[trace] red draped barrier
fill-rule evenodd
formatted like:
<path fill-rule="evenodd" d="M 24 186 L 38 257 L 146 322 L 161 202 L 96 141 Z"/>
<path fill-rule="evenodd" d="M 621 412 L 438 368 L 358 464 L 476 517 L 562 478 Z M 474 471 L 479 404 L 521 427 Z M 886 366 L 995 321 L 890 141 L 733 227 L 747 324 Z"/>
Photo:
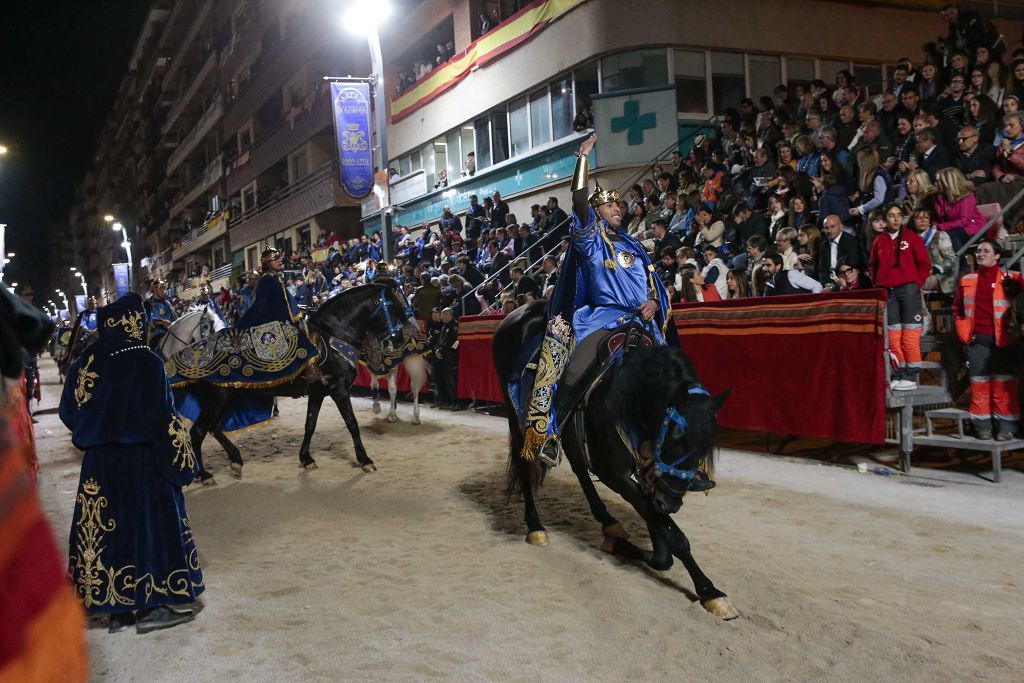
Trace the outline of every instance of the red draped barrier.
<path fill-rule="evenodd" d="M 885 391 L 883 314 L 886 294 L 881 290 L 734 300 L 673 306 L 673 315 L 683 348 L 694 364 L 703 382 L 713 394 L 732 388 L 731 396 L 717 415 L 722 426 L 867 443 L 883 443 L 885 431 Z M 502 394 L 491 357 L 491 338 L 502 316 L 467 316 L 460 319 L 458 397 L 501 403 Z"/>

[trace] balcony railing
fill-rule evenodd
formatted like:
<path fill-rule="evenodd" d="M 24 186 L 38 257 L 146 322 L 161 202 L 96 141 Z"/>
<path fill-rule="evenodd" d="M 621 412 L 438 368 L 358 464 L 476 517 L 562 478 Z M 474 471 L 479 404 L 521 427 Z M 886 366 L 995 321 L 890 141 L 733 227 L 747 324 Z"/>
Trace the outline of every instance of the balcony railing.
<path fill-rule="evenodd" d="M 301 180 L 283 188 L 244 213 L 232 219 L 230 226 L 231 249 L 236 251 L 265 238 L 288 226 L 297 224 L 334 207 L 343 206 L 356 206 L 355 202 L 345 195 L 338 182 L 338 169 L 334 164 L 328 163 Z"/>
<path fill-rule="evenodd" d="M 168 114 L 161 131 L 164 135 L 171 129 L 181 114 L 187 108 L 206 79 L 213 70 L 216 63 L 216 57 L 215 52 L 211 51 L 185 90 L 184 95 L 178 99 Z"/>
<path fill-rule="evenodd" d="M 209 14 L 212 7 L 212 0 L 207 0 L 193 18 L 188 30 L 169 65 L 167 71 L 164 76 L 164 82 L 167 83 L 171 81 L 174 73 L 185 60 L 185 56 L 189 48 L 205 22 Z"/>
<path fill-rule="evenodd" d="M 167 174 L 171 174 L 211 129 L 224 113 L 224 96 L 219 92 L 214 100 L 187 135 L 183 138 L 169 158 L 167 168 Z"/>
<path fill-rule="evenodd" d="M 197 199 L 212 185 L 218 182 L 223 175 L 223 153 L 208 164 L 198 181 L 184 193 L 182 197 L 175 202 L 171 209 L 171 215 L 175 216 L 179 214 L 193 202 Z"/>
<path fill-rule="evenodd" d="M 226 193 L 229 197 L 237 192 L 331 123 L 331 114 L 329 97 L 322 97 L 313 106 L 312 110 L 301 115 L 292 124 L 286 119 L 262 136 L 249 151 L 246 163 L 238 167 L 227 167 L 227 182 Z"/>
<path fill-rule="evenodd" d="M 223 211 L 196 228 L 183 235 L 178 247 L 174 249 L 173 255 L 175 259 L 181 258 L 214 241 L 224 235 L 228 228 L 230 215 L 230 211 Z"/>

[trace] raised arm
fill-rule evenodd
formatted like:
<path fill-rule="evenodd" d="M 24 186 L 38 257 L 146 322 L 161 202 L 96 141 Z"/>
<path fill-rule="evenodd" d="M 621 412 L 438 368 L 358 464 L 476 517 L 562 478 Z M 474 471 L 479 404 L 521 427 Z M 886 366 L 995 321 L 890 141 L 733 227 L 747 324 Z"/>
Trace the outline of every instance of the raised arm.
<path fill-rule="evenodd" d="M 571 184 L 573 210 L 583 226 L 588 223 L 589 207 L 589 161 L 588 157 L 596 142 L 597 136 L 593 135 L 583 142 L 577 155 L 578 157 Z"/>

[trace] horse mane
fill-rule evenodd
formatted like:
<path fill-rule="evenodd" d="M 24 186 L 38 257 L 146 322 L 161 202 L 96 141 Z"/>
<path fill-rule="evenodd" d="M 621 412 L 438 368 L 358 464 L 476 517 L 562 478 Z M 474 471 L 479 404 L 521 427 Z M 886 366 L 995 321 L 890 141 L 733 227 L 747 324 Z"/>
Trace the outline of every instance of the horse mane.
<path fill-rule="evenodd" d="M 361 298 L 371 291 L 377 294 L 383 289 L 394 290 L 395 286 L 393 279 L 385 282 L 374 282 L 362 284 L 343 291 L 329 299 L 310 315 L 310 321 L 314 323 L 322 316 L 329 315 L 340 316 L 344 310 L 352 306 L 352 300 Z"/>
<path fill-rule="evenodd" d="M 713 454 L 715 406 L 711 397 L 698 394 L 686 396 L 685 392 L 692 386 L 699 384 L 699 378 L 690 360 L 677 347 L 657 346 L 628 352 L 612 378 L 606 400 L 610 413 L 620 420 L 624 426 L 644 435 L 657 435 L 669 406 L 675 406 L 683 393 L 686 402 L 687 436 L 692 452 L 700 454 Z"/>

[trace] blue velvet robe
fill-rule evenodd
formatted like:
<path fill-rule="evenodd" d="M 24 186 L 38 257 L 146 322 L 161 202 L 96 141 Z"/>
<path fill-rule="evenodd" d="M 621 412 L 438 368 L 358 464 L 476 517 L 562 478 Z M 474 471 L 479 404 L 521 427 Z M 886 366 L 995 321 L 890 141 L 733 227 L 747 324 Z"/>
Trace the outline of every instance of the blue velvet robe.
<path fill-rule="evenodd" d="M 623 231 L 612 232 L 589 206 L 586 226 L 577 214 L 573 212 L 570 236 L 572 248 L 567 252 L 549 307 L 549 318 L 558 315 L 571 322 L 576 345 L 596 330 L 615 328 L 626 324 L 640 305 L 654 297 L 659 303 L 659 310 L 654 319 L 644 325 L 659 343 L 665 343 L 669 299 L 663 284 L 657 276 L 644 247 Z"/>
<path fill-rule="evenodd" d="M 144 344 L 145 315 L 138 295 L 131 295 L 100 311 L 100 338 L 70 366 L 60 405 L 60 418 L 72 433 L 72 443 L 84 453 L 69 544 L 69 576 L 88 614 L 119 613 L 156 606 L 192 603 L 205 587 L 181 490 L 198 472 L 188 433 L 177 416 L 161 359 Z M 104 312 L 131 296 L 137 303 L 137 310 L 105 319 Z"/>
<path fill-rule="evenodd" d="M 173 323 L 176 319 L 172 306 L 164 299 L 159 299 L 152 297 L 145 302 L 145 307 L 149 321 L 149 327 L 150 335 L 149 340 L 150 346 L 155 348 L 157 344 L 160 340 L 167 332 L 166 328 L 154 325 L 153 322 L 158 320 Z"/>
<path fill-rule="evenodd" d="M 90 331 L 94 333 L 97 329 L 97 315 L 96 311 L 90 311 L 86 310 L 81 313 L 81 326 Z"/>

